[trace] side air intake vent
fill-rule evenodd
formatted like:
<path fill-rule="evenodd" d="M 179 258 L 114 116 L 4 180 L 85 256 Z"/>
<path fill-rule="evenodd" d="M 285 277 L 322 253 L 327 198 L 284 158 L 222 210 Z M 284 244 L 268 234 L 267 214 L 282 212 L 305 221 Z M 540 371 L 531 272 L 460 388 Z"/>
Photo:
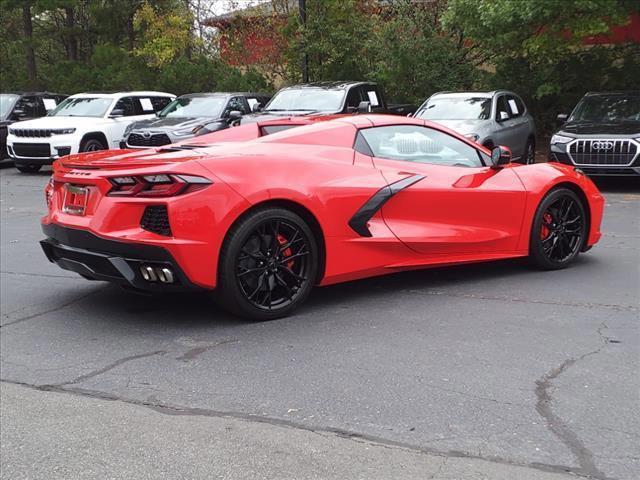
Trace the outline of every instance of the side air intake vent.
<path fill-rule="evenodd" d="M 155 205 L 153 206 L 147 206 L 141 219 L 140 224 L 141 228 L 164 236 L 172 236 L 172 232 L 170 226 L 167 208 L 165 205 Z"/>

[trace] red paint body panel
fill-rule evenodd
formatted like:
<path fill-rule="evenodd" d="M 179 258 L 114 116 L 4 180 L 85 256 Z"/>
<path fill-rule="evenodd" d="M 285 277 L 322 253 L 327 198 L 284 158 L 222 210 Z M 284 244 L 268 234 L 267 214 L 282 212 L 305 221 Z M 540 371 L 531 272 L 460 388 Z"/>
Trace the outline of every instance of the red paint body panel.
<path fill-rule="evenodd" d="M 276 134 L 261 137 L 260 124 L 250 124 L 194 139 L 186 143 L 204 145 L 194 150 L 105 151 L 65 157 L 54 164 L 54 190 L 49 212 L 41 221 L 89 231 L 105 239 L 164 247 L 174 257 L 190 281 L 203 288 L 216 288 L 218 256 L 226 234 L 235 221 L 250 209 L 266 202 L 285 203 L 304 210 L 318 222 L 325 247 L 325 269 L 319 283 L 323 285 L 407 269 L 516 257 L 528 254 L 529 233 L 537 205 L 551 188 L 564 183 L 583 193 L 587 200 L 591 219 L 588 246 L 598 241 L 604 201 L 592 182 L 572 168 L 557 164 L 511 165 L 501 169 L 441 166 L 372 158 L 355 151 L 353 145 L 358 130 L 376 125 L 405 124 L 425 125 L 424 121 L 395 116 L 362 115 L 343 117 L 328 121 L 288 119 L 274 121 L 302 125 Z M 172 197 L 154 198 L 108 196 L 112 177 L 169 173 L 204 177 L 214 182 L 201 190 Z M 362 237 L 349 226 L 350 219 L 374 194 L 391 183 L 416 173 L 426 177 L 393 196 L 368 222 L 371 237 Z M 140 228 L 141 215 L 147 205 L 167 205 L 173 236 L 167 237 Z M 61 210 L 64 183 L 89 187 L 89 198 L 85 216 L 69 215 Z M 452 135 L 486 154 L 487 150 L 438 125 L 426 125 Z"/>

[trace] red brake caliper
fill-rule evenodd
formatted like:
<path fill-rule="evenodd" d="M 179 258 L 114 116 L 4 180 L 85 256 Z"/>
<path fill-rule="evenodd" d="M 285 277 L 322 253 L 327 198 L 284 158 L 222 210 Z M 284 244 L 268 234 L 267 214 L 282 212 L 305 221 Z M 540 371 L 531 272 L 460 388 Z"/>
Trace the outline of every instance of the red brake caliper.
<path fill-rule="evenodd" d="M 287 239 L 283 236 L 279 234 L 278 234 L 277 238 L 280 245 L 284 245 L 288 243 Z M 291 256 L 292 254 L 291 248 L 289 247 L 283 251 L 283 257 L 285 258 Z M 287 262 L 287 268 L 292 269 L 294 264 L 294 260 L 290 260 L 292 261 Z"/>
<path fill-rule="evenodd" d="M 541 229 L 541 239 L 544 240 L 550 235 L 551 231 L 544 223 L 551 224 L 553 223 L 553 219 L 551 215 L 549 213 L 545 213 L 543 216 L 543 222 L 544 222 Z"/>

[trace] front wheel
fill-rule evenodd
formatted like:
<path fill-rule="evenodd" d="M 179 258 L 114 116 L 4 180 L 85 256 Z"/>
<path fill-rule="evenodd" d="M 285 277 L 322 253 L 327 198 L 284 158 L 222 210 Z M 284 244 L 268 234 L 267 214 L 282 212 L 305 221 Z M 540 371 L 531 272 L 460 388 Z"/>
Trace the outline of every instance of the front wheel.
<path fill-rule="evenodd" d="M 244 218 L 230 230 L 221 250 L 219 263 L 218 298 L 223 307 L 236 315 L 254 320 L 263 321 L 286 316 L 302 304 L 309 294 L 315 281 L 318 267 L 318 246 L 312 231 L 302 218 L 289 210 L 278 208 L 266 208 L 254 211 Z"/>
<path fill-rule="evenodd" d="M 539 205 L 534 218 L 530 239 L 530 260 L 536 266 L 542 269 L 549 270 L 565 268 L 573 261 L 583 247 L 587 232 L 587 224 L 585 210 L 581 201 L 573 191 L 565 188 L 559 188 L 548 194 Z"/>
<path fill-rule="evenodd" d="M 82 142 L 80 146 L 80 152 L 90 152 L 104 150 L 107 148 L 100 140 L 94 138 L 90 138 Z"/>

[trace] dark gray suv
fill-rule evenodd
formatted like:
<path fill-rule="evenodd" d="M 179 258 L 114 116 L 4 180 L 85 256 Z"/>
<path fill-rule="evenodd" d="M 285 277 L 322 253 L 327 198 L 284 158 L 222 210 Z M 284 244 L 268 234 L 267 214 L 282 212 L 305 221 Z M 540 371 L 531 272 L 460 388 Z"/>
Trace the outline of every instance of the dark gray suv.
<path fill-rule="evenodd" d="M 121 148 L 144 148 L 155 147 L 173 143 L 227 128 L 241 117 L 259 106 L 265 105 L 270 100 L 270 95 L 261 93 L 235 92 L 216 92 L 214 93 L 198 93 L 183 95 L 175 99 L 164 108 L 153 118 L 133 123 L 127 127 L 120 145 Z"/>
<path fill-rule="evenodd" d="M 535 124 L 522 99 L 515 93 L 503 89 L 489 92 L 439 92 L 428 98 L 415 113 L 414 117 L 436 122 L 466 136 L 476 142 L 491 148 L 499 145 L 508 147 L 512 153 L 514 161 L 522 163 L 535 163 Z"/>

